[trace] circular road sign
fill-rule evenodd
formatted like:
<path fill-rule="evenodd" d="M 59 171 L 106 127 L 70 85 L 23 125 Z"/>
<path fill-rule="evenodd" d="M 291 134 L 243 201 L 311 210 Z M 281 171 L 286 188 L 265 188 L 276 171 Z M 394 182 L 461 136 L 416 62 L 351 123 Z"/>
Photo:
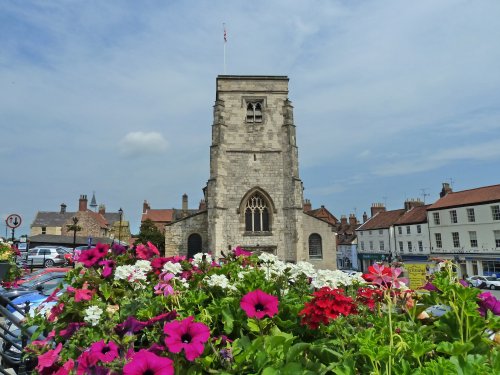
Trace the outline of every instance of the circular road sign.
<path fill-rule="evenodd" d="M 6 220 L 6 224 L 8 227 L 13 229 L 18 227 L 21 225 L 22 221 L 20 215 L 16 214 L 12 214 L 8 216 Z"/>

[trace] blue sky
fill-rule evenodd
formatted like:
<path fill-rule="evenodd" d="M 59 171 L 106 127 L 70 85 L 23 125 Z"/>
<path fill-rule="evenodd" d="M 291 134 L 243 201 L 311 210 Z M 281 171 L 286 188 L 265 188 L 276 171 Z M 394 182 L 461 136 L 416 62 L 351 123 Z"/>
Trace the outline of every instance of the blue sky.
<path fill-rule="evenodd" d="M 97 201 L 114 213 L 122 206 L 134 232 L 138 232 L 143 200 L 148 200 L 153 208 L 181 207 L 181 194 L 188 193 L 191 208 L 197 207 L 209 175 L 209 151 L 216 76 L 224 73 L 222 22 L 226 23 L 228 42 L 226 46 L 227 75 L 288 75 L 298 137 L 300 176 L 313 207 L 324 205 L 338 217 L 355 212 L 359 218 L 375 202 L 386 203 L 388 209 L 401 208 L 408 197 L 436 201 L 442 182 L 452 182 L 454 191 L 500 183 L 500 2 L 447 0 L 409 1 L 393 0 L 363 1 L 101 1 L 97 0 L 1 1 L 0 5 L 0 158 L 3 178 L 0 187 L 0 217 L 17 212 L 25 221 L 16 234 L 27 233 L 37 211 L 58 211 L 61 203 L 66 203 L 69 211 L 76 211 L 79 195 L 96 193 Z"/>

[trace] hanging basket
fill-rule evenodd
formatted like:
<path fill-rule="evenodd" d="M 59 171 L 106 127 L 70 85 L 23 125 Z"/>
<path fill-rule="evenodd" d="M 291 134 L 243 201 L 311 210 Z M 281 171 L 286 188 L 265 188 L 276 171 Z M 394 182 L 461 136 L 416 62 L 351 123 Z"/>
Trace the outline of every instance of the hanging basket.
<path fill-rule="evenodd" d="M 9 271 L 11 267 L 11 264 L 7 262 L 0 262 L 0 282 L 7 278 Z"/>

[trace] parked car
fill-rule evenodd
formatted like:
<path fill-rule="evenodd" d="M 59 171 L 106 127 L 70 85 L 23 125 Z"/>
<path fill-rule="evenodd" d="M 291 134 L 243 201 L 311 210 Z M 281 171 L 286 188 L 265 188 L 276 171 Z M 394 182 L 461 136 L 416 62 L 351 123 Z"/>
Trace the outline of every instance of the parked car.
<path fill-rule="evenodd" d="M 64 255 L 68 253 L 63 249 L 59 247 L 39 246 L 29 250 L 27 258 L 27 262 L 28 266 L 35 266 L 52 267 L 55 265 L 64 265 L 66 262 Z"/>
<path fill-rule="evenodd" d="M 30 273 L 25 274 L 25 275 L 18 280 L 17 279 L 17 284 L 18 286 L 22 285 L 27 282 L 38 278 L 46 274 L 56 272 L 67 272 L 71 270 L 73 268 L 71 268 L 49 267 L 51 268 L 47 268 L 39 269 Z"/>
<path fill-rule="evenodd" d="M 0 288 L 0 294 L 6 298 L 12 300 L 22 295 L 28 294 L 34 291 L 42 291 L 50 289 L 55 287 L 61 283 L 66 275 L 66 272 L 53 272 L 41 276 L 38 278 L 31 281 L 25 283 L 21 286 L 17 288 L 13 288 L 9 289 Z"/>
<path fill-rule="evenodd" d="M 63 282 L 62 288 L 57 285 L 50 288 L 46 288 L 41 291 L 33 291 L 29 293 L 15 298 L 10 301 L 22 309 L 23 309 L 28 301 L 29 302 L 30 310 L 30 314 L 32 314 L 34 309 L 38 308 L 58 287 L 59 289 L 56 294 L 57 298 L 65 292 L 67 287 L 67 283 Z M 14 313 L 15 311 L 13 307 L 9 305 L 7 308 L 10 311 Z M 46 310 L 46 306 L 44 306 L 44 311 Z M 50 304 L 51 307 L 54 304 Z"/>
<path fill-rule="evenodd" d="M 473 276 L 466 278 L 466 279 L 470 286 L 476 287 L 482 289 L 484 288 L 493 290 L 498 289 L 500 289 L 500 279 L 495 278 L 497 277 L 489 276 L 473 275 Z"/>

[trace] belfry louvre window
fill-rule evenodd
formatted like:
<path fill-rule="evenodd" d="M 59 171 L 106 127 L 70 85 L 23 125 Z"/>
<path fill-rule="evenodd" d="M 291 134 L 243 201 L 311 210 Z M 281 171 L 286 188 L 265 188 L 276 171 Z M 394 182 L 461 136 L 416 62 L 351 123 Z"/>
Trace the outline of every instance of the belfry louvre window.
<path fill-rule="evenodd" d="M 262 109 L 263 105 L 262 101 L 252 101 L 254 102 L 249 102 L 247 103 L 247 107 L 246 122 L 249 123 L 262 123 Z"/>
<path fill-rule="evenodd" d="M 269 232 L 269 210 L 265 200 L 260 193 L 254 193 L 248 200 L 246 204 L 245 211 L 245 228 L 246 232 Z"/>
<path fill-rule="evenodd" d="M 322 259 L 322 240 L 320 235 L 315 233 L 314 233 L 309 236 L 309 255 L 310 259 Z"/>

